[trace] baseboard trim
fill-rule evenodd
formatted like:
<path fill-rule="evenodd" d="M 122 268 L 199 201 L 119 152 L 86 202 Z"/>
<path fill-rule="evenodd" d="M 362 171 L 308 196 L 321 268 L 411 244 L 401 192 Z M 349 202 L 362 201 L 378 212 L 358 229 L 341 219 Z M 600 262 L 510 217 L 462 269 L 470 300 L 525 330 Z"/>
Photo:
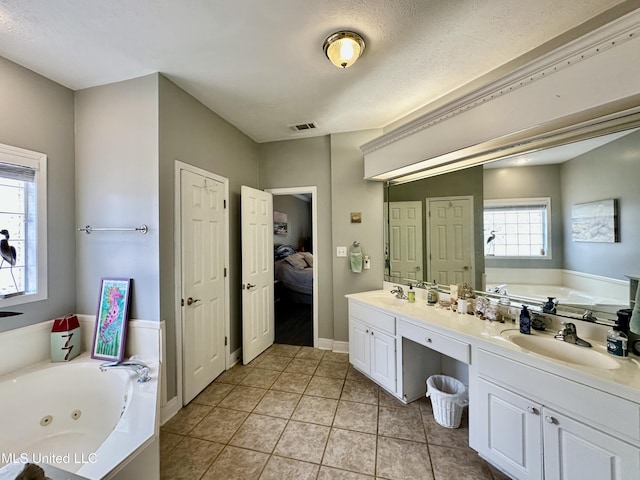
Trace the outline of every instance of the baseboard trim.
<path fill-rule="evenodd" d="M 181 408 L 181 405 L 179 404 L 178 397 L 174 396 L 172 399 L 168 400 L 166 404 L 161 408 L 160 417 L 160 425 L 164 425 L 168 421 L 174 416 L 176 415 Z"/>
<path fill-rule="evenodd" d="M 234 366 L 242 361 L 242 348 L 239 348 L 235 351 L 230 353 L 226 363 L 227 367 L 226 368 L 227 370 Z"/>
<path fill-rule="evenodd" d="M 336 341 L 332 339 L 319 338 L 318 341 L 317 348 L 325 350 L 330 350 L 334 352 L 341 353 L 349 353 L 349 343 L 342 341 Z"/>

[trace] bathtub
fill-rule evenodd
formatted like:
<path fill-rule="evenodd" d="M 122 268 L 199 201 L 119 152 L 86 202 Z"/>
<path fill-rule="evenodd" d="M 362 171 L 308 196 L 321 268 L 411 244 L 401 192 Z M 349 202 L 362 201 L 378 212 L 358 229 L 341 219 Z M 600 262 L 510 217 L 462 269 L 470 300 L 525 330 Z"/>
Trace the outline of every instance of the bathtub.
<path fill-rule="evenodd" d="M 524 284 L 509 283 L 503 284 L 498 283 L 487 285 L 487 291 L 491 291 L 498 286 L 502 289 L 506 288 L 508 295 L 517 297 L 539 303 L 545 303 L 549 297 L 554 297 L 560 305 L 571 306 L 579 308 L 586 308 L 609 307 L 620 308 L 620 301 L 613 299 L 591 295 L 589 293 L 563 286 L 555 285 L 546 285 Z"/>
<path fill-rule="evenodd" d="M 86 353 L 65 364 L 45 362 L 23 369 L 0 378 L 0 423 L 2 430 L 0 441 L 0 466 L 13 467 L 28 462 L 50 465 L 88 479 L 113 478 L 121 468 L 152 443 L 157 443 L 158 365 L 150 364 L 152 380 L 144 384 L 137 383 L 135 373 L 127 369 L 113 369 L 102 373 L 99 369 L 100 361 L 92 359 Z"/>

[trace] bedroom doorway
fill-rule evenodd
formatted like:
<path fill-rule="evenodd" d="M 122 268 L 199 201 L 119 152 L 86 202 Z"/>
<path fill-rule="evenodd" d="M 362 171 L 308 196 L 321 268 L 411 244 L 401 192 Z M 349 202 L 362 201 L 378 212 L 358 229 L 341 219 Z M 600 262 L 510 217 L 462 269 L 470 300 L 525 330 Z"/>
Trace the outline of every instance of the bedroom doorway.
<path fill-rule="evenodd" d="M 309 346 L 316 346 L 318 342 L 318 271 L 321 265 L 318 256 L 317 231 L 317 186 L 269 189 L 265 190 L 273 195 L 274 215 L 278 224 L 274 230 L 274 281 L 275 343 Z"/>

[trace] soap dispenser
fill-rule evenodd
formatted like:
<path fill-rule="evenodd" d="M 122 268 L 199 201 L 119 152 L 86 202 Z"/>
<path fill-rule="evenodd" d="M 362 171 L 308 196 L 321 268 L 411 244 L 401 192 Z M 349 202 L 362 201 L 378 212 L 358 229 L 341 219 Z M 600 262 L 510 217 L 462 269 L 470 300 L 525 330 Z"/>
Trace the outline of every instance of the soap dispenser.
<path fill-rule="evenodd" d="M 411 285 L 410 283 L 409 288 L 407 295 L 408 303 L 415 303 L 415 292 L 413 289 L 412 283 Z"/>
<path fill-rule="evenodd" d="M 624 331 L 628 331 L 630 317 L 632 310 L 630 309 L 622 309 L 617 311 L 617 315 L 618 317 L 612 329 L 607 332 L 607 350 L 610 354 L 621 357 L 628 357 L 628 338 Z"/>
<path fill-rule="evenodd" d="M 524 334 L 531 334 L 531 321 L 530 312 L 524 304 L 520 314 L 520 332 Z"/>

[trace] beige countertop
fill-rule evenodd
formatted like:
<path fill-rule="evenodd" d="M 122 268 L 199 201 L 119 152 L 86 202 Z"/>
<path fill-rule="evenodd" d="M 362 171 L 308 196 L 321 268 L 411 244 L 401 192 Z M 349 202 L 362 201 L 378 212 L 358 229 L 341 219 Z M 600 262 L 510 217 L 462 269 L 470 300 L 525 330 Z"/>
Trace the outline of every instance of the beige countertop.
<path fill-rule="evenodd" d="M 492 322 L 467 314 L 459 314 L 448 309 L 427 305 L 423 298 L 417 298 L 415 303 L 397 299 L 387 289 L 346 295 L 347 299 L 393 314 L 397 319 L 420 326 L 468 343 L 472 346 L 471 362 L 473 365 L 475 349 L 481 348 L 533 367 L 638 403 L 640 402 L 640 358 L 632 354 L 627 358 L 619 358 L 606 353 L 606 332 L 608 328 L 577 320 L 570 320 L 577 325 L 578 335 L 593 344 L 594 351 L 599 351 L 618 364 L 618 368 L 609 369 L 586 366 L 562 361 L 530 351 L 515 344 L 500 334 L 507 329 L 518 329 L 518 323 L 506 323 Z M 532 330 L 532 335 L 553 335 L 562 318 L 552 318 L 552 327 L 543 333 Z M 563 345 L 569 348 L 585 349 L 568 343 Z"/>

